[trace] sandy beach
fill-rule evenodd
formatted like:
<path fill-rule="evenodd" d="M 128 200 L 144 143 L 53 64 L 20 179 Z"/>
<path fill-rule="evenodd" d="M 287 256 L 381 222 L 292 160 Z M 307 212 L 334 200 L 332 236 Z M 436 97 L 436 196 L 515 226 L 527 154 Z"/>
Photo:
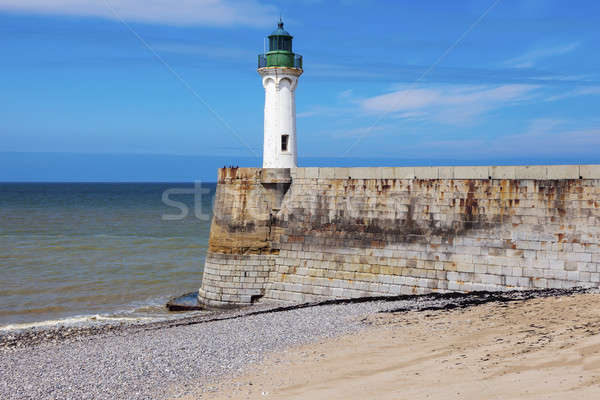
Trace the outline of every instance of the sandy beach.
<path fill-rule="evenodd" d="M 600 294 L 582 294 L 573 296 L 544 298 L 511 303 L 491 303 L 469 308 L 439 311 L 384 313 L 369 316 L 365 322 L 370 325 L 360 332 L 310 345 L 298 347 L 270 355 L 266 361 L 253 366 L 243 376 L 223 381 L 214 395 L 200 398 L 219 399 L 539 399 L 600 399 Z"/>

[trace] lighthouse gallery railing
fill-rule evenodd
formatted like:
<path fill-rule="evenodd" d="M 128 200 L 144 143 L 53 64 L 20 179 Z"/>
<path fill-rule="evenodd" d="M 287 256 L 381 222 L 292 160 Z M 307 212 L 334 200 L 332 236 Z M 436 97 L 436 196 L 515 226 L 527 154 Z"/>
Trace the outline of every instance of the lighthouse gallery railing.
<path fill-rule="evenodd" d="M 273 67 L 286 67 L 290 68 L 303 69 L 303 61 L 302 56 L 298 54 L 288 53 L 272 53 L 268 54 L 258 54 L 258 68 Z"/>

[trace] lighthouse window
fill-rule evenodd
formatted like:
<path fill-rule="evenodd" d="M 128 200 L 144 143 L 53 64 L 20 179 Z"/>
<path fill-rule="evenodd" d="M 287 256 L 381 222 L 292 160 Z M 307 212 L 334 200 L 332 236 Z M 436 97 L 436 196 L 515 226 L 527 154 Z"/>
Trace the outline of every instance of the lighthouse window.
<path fill-rule="evenodd" d="M 287 152 L 288 150 L 289 135 L 286 134 L 281 136 L 281 151 L 283 152 Z"/>
<path fill-rule="evenodd" d="M 282 41 L 282 50 L 289 51 L 291 51 L 291 40 L 287 38 L 283 38 Z"/>
<path fill-rule="evenodd" d="M 292 40 L 288 37 L 274 36 L 269 38 L 269 51 L 292 51 Z"/>

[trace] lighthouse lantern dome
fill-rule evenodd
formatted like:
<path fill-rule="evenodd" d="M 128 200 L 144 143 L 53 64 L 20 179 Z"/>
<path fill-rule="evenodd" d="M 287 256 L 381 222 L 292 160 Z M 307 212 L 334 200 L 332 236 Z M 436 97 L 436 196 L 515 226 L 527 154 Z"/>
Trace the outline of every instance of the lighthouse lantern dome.
<path fill-rule="evenodd" d="M 288 32 L 283 29 L 283 23 L 281 20 L 278 24 L 278 28 L 272 32 L 269 36 L 269 52 L 276 51 L 288 52 L 292 53 L 292 42 L 293 38 Z"/>

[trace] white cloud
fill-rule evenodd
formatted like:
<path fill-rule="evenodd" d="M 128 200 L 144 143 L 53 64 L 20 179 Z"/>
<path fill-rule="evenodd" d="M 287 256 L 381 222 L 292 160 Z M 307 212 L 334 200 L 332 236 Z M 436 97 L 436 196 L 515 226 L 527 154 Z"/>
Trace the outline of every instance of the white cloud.
<path fill-rule="evenodd" d="M 506 61 L 505 64 L 516 68 L 532 68 L 539 61 L 546 58 L 567 54 L 579 47 L 580 43 L 575 42 L 569 44 L 558 46 L 541 49 L 537 49 L 529 52 L 523 55 Z"/>
<path fill-rule="evenodd" d="M 235 25 L 252 26 L 266 26 L 275 22 L 278 17 L 275 7 L 263 4 L 257 0 L 107 0 L 0 0 L 0 10 L 18 12 L 82 16 L 91 16 L 112 19 L 122 18 L 126 20 L 153 23 L 181 25 L 231 26 Z"/>
<path fill-rule="evenodd" d="M 422 119 L 426 118 L 437 122 L 449 124 L 462 124 L 471 122 L 478 116 L 495 109 L 515 104 L 531 98 L 534 91 L 539 86 L 533 85 L 510 84 L 498 86 L 483 86 L 465 85 L 418 89 L 406 89 L 370 98 L 363 100 L 361 105 L 364 111 L 371 113 L 393 113 L 406 118 L 414 116 Z"/>

